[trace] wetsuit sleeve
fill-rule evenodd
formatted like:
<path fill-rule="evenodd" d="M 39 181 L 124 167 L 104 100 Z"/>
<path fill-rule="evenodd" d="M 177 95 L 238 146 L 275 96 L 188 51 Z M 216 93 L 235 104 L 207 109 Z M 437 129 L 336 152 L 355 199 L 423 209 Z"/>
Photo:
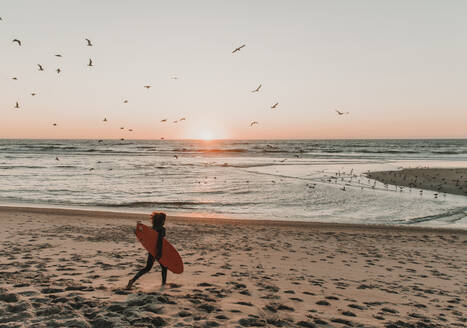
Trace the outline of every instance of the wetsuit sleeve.
<path fill-rule="evenodd" d="M 164 227 L 162 227 L 157 230 L 158 232 L 158 238 L 156 246 L 157 248 L 156 259 L 160 259 L 162 256 L 162 249 L 163 245 L 162 241 L 163 237 L 165 237 L 166 232 Z"/>

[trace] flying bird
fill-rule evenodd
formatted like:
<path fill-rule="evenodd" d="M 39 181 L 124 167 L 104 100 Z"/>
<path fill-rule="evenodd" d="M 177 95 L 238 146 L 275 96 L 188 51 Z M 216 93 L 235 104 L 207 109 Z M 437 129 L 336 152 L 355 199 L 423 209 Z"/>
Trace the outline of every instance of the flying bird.
<path fill-rule="evenodd" d="M 172 79 L 177 80 L 180 78 L 176 76 L 175 76 L 173 77 L 172 78 Z"/>
<path fill-rule="evenodd" d="M 92 41 L 86 38 L 85 40 L 87 41 L 87 46 L 93 46 L 91 42 Z"/>
<path fill-rule="evenodd" d="M 178 123 L 178 121 L 176 120 L 174 121 L 172 122 L 174 123 Z"/>
<path fill-rule="evenodd" d="M 187 118 L 183 117 L 178 120 L 180 121 L 185 121 L 186 119 Z"/>
<path fill-rule="evenodd" d="M 17 77 L 12 77 L 13 80 L 17 80 Z"/>
<path fill-rule="evenodd" d="M 128 103 L 128 100 L 124 100 L 123 103 L 126 103 L 124 104 Z"/>
<path fill-rule="evenodd" d="M 148 89 L 152 87 L 150 85 L 146 85 L 145 84 L 144 88 Z"/>
<path fill-rule="evenodd" d="M 60 68 L 56 68 L 58 69 L 56 70 L 58 74 L 62 71 L 61 70 Z"/>
<path fill-rule="evenodd" d="M 338 115 L 350 114 L 348 113 L 350 112 L 343 112 L 336 109 L 337 110 L 335 110 Z"/>
<path fill-rule="evenodd" d="M 124 129 L 124 127 L 120 127 L 120 129 Z"/>
<path fill-rule="evenodd" d="M 18 102 L 16 102 L 16 104 L 14 108 L 15 108 L 19 109 L 20 107 Z"/>
<path fill-rule="evenodd" d="M 243 45 L 237 48 L 233 51 L 231 52 L 234 53 L 240 51 L 242 48 L 246 46 L 244 43 Z"/>
<path fill-rule="evenodd" d="M 161 122 L 166 122 L 167 120 L 168 119 L 163 119 L 159 122 L 163 123 Z"/>
<path fill-rule="evenodd" d="M 129 132 L 132 132 L 134 130 L 132 129 L 128 129 Z"/>
<path fill-rule="evenodd" d="M 91 67 L 93 66 L 93 63 L 91 58 L 89 58 L 89 61 L 88 66 Z"/>
<path fill-rule="evenodd" d="M 32 94 L 31 92 L 31 96 L 36 96 L 37 94 L 33 92 Z"/>
<path fill-rule="evenodd" d="M 61 54 L 57 54 L 54 56 L 58 57 L 62 57 L 62 55 Z"/>
<path fill-rule="evenodd" d="M 103 122 L 107 122 L 107 119 L 105 118 L 104 117 Z"/>
<path fill-rule="evenodd" d="M 57 126 L 57 124 L 55 123 L 53 123 L 53 126 Z"/>
<path fill-rule="evenodd" d="M 259 92 L 259 91 L 262 86 L 262 84 L 260 84 L 255 90 L 251 91 L 252 93 Z"/>
<path fill-rule="evenodd" d="M 271 105 L 271 109 L 275 109 L 278 105 L 280 103 L 276 102 L 272 107 Z"/>
<path fill-rule="evenodd" d="M 260 122 L 254 121 L 250 123 L 250 126 L 252 126 L 256 124 L 260 124 L 258 123 Z"/>
<path fill-rule="evenodd" d="M 20 47 L 22 44 L 20 40 L 16 39 L 13 39 L 15 40 L 12 40 L 12 42 L 17 42 Z"/>
<path fill-rule="evenodd" d="M 41 64 L 37 64 L 39 72 L 40 71 L 44 71 L 43 66 Z"/>

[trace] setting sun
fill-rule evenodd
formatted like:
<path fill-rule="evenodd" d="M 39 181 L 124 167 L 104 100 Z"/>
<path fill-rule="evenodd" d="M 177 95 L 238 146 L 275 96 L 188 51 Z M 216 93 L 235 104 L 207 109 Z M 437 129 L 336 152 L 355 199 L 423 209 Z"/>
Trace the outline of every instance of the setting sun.
<path fill-rule="evenodd" d="M 202 131 L 199 136 L 199 139 L 204 140 L 210 140 L 214 139 L 213 135 L 214 134 L 210 131 L 204 130 L 206 131 Z"/>

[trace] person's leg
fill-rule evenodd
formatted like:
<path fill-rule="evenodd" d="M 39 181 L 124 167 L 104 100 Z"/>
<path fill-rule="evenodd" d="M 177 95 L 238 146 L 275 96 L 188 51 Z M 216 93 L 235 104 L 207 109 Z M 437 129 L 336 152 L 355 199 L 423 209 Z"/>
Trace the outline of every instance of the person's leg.
<path fill-rule="evenodd" d="M 145 267 L 142 269 L 128 282 L 127 289 L 130 289 L 136 280 L 146 273 L 149 272 L 153 265 L 154 261 L 154 259 L 152 255 L 150 254 L 148 254 L 147 262 L 146 267 Z"/>
<path fill-rule="evenodd" d="M 167 272 L 167 267 L 166 267 L 161 264 L 162 281 L 162 285 L 165 285 L 166 284 Z"/>

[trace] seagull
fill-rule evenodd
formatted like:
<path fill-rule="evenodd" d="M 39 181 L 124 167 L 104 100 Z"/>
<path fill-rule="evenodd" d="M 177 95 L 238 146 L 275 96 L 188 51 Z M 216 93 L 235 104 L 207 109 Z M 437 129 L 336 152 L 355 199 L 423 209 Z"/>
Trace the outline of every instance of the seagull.
<path fill-rule="evenodd" d="M 88 66 L 92 67 L 93 65 L 92 59 L 90 57 L 89 60 Z"/>
<path fill-rule="evenodd" d="M 124 100 L 123 103 L 126 103 L 124 104 L 128 103 L 128 100 Z"/>
<path fill-rule="evenodd" d="M 259 92 L 259 91 L 262 86 L 262 84 L 260 84 L 255 90 L 251 91 L 252 93 Z"/>
<path fill-rule="evenodd" d="M 276 102 L 272 107 L 271 105 L 271 109 L 275 109 L 278 105 L 280 103 Z"/>
<path fill-rule="evenodd" d="M 150 85 L 146 85 L 145 84 L 144 88 L 148 89 L 152 87 Z"/>
<path fill-rule="evenodd" d="M 168 119 L 163 119 L 159 122 L 163 123 L 161 122 L 166 122 L 167 120 Z"/>
<path fill-rule="evenodd" d="M 92 44 L 90 40 L 86 38 L 85 40 L 87 41 L 87 46 L 92 46 Z"/>
<path fill-rule="evenodd" d="M 37 64 L 39 71 L 44 71 L 43 66 L 41 64 Z"/>
<path fill-rule="evenodd" d="M 61 70 L 60 68 L 56 68 L 58 69 L 56 70 L 58 74 L 62 71 Z"/>
<path fill-rule="evenodd" d="M 231 52 L 234 53 L 240 51 L 244 46 L 245 48 L 245 44 L 243 44 L 243 45 L 237 48 L 233 51 Z"/>
<path fill-rule="evenodd" d="M 254 121 L 250 123 L 250 126 L 252 126 L 256 124 L 260 124 L 258 123 L 260 122 Z"/>
<path fill-rule="evenodd" d="M 20 40 L 16 39 L 13 39 L 15 40 L 12 40 L 12 42 L 17 42 L 20 47 L 22 44 Z"/>
<path fill-rule="evenodd" d="M 57 54 L 54 56 L 58 57 L 62 57 L 62 55 L 61 54 Z"/>
<path fill-rule="evenodd" d="M 103 122 L 107 122 L 107 119 L 105 118 L 104 117 Z"/>
<path fill-rule="evenodd" d="M 343 112 L 336 109 L 335 111 L 336 111 L 338 115 L 350 114 L 348 113 L 350 112 Z"/>
<path fill-rule="evenodd" d="M 15 108 L 19 109 L 20 107 L 18 102 L 16 102 L 16 104 L 14 108 Z"/>
<path fill-rule="evenodd" d="M 178 120 L 180 121 L 185 121 L 186 119 L 187 118 L 183 117 Z"/>
<path fill-rule="evenodd" d="M 31 92 L 31 96 L 36 96 L 37 94 L 33 92 L 32 94 Z"/>

